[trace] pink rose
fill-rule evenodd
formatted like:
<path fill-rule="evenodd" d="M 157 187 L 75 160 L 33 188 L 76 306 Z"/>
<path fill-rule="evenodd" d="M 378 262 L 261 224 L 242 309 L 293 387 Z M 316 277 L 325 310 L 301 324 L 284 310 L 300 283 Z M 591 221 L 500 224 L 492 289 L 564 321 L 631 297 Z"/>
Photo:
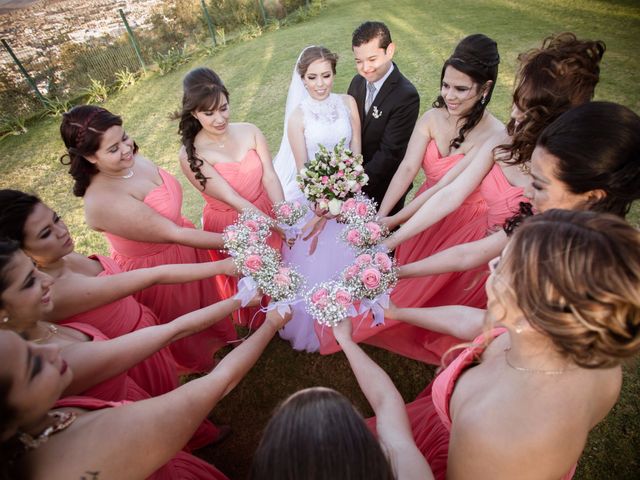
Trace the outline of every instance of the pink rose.
<path fill-rule="evenodd" d="M 338 290 L 335 295 L 336 300 L 339 305 L 346 306 L 350 304 L 351 304 L 352 300 L 351 294 L 348 292 L 344 290 Z"/>
<path fill-rule="evenodd" d="M 361 236 L 360 234 L 357 230 L 353 229 L 347 232 L 347 236 L 346 237 L 348 242 L 352 244 L 357 245 L 361 242 Z"/>
<path fill-rule="evenodd" d="M 369 222 L 365 224 L 365 226 L 370 233 L 370 237 L 373 242 L 376 242 L 380 237 L 381 233 L 381 229 L 379 225 L 377 223 L 373 222 Z"/>
<path fill-rule="evenodd" d="M 249 242 L 253 244 L 258 242 L 259 238 L 256 233 L 251 233 L 248 238 Z"/>
<path fill-rule="evenodd" d="M 349 212 L 354 210 L 356 204 L 356 200 L 352 198 L 350 198 L 343 203 L 342 210 L 343 213 Z"/>
<path fill-rule="evenodd" d="M 246 268 L 252 272 L 256 272 L 261 268 L 263 264 L 262 260 L 260 256 L 256 254 L 253 254 L 248 256 L 245 260 L 244 265 Z"/>
<path fill-rule="evenodd" d="M 361 189 L 361 185 L 358 183 L 357 183 L 352 187 L 351 191 L 355 193 L 359 192 Z"/>
<path fill-rule="evenodd" d="M 326 289 L 324 288 L 320 288 L 314 292 L 311 297 L 311 301 L 315 304 L 320 304 L 318 303 L 324 302 L 326 305 L 327 296 L 328 298 L 328 293 Z"/>
<path fill-rule="evenodd" d="M 281 286 L 286 286 L 291 284 L 289 276 L 281 273 L 276 273 L 278 274 L 274 275 L 274 279 L 273 279 L 276 285 Z"/>
<path fill-rule="evenodd" d="M 375 260 L 376 265 L 378 265 L 383 272 L 387 272 L 391 270 L 392 265 L 392 261 L 387 254 L 381 252 L 377 252 L 375 255 L 374 262 Z"/>
<path fill-rule="evenodd" d="M 375 268 L 367 268 L 361 273 L 360 278 L 365 287 L 370 290 L 376 289 L 380 285 L 381 275 L 379 271 Z"/>
<path fill-rule="evenodd" d="M 338 176 L 336 177 L 342 177 L 344 176 L 344 172 L 340 170 L 336 175 Z"/>
<path fill-rule="evenodd" d="M 328 176 L 322 176 L 321 179 L 322 184 L 327 184 L 329 180 Z"/>
<path fill-rule="evenodd" d="M 226 238 L 229 240 L 234 240 L 236 237 L 237 239 L 237 232 L 234 230 L 230 230 L 226 232 Z"/>
<path fill-rule="evenodd" d="M 280 267 L 278 271 L 278 273 L 282 274 L 283 275 L 289 275 L 291 271 L 291 268 L 285 267 Z"/>
<path fill-rule="evenodd" d="M 364 203 L 358 203 L 356 207 L 356 212 L 359 216 L 364 217 L 367 213 L 367 205 Z"/>
<path fill-rule="evenodd" d="M 280 216 L 288 217 L 291 215 L 292 211 L 291 207 L 289 205 L 285 204 L 284 204 L 280 207 L 279 212 Z"/>
<path fill-rule="evenodd" d="M 358 274 L 359 270 L 359 266 L 357 265 L 351 265 L 345 270 L 344 275 L 345 280 L 349 280 L 353 278 Z"/>
<path fill-rule="evenodd" d="M 245 228 L 246 227 L 250 230 L 255 232 L 259 230 L 259 226 L 257 222 L 253 220 L 247 220 L 244 224 Z"/>
<path fill-rule="evenodd" d="M 357 265 L 362 266 L 371 263 L 372 259 L 371 255 L 367 254 L 362 254 L 357 257 L 356 257 L 355 261 Z"/>

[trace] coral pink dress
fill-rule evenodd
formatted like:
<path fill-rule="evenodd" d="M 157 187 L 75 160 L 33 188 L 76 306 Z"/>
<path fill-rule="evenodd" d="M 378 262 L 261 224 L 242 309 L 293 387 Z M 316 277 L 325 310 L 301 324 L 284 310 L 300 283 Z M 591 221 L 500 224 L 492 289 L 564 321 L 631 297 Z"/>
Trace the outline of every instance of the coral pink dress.
<path fill-rule="evenodd" d="M 122 401 L 133 402 L 148 399 L 153 396 L 138 383 L 131 374 L 132 370 L 140 376 L 141 371 L 135 367 L 127 371 L 110 378 L 82 392 L 83 395 L 108 402 L 117 402 Z M 218 438 L 219 430 L 213 423 L 205 419 L 200 425 L 189 442 L 186 448 L 190 450 L 200 448 L 210 443 Z M 109 339 L 94 326 L 76 322 L 64 324 L 67 327 L 76 330 L 90 337 L 91 341 L 104 341 Z M 153 364 L 148 363 L 146 370 L 152 372 Z M 156 362 L 159 370 L 162 371 L 163 367 L 160 362 Z"/>
<path fill-rule="evenodd" d="M 272 209 L 272 203 L 263 187 L 262 180 L 263 175 L 262 162 L 256 150 L 251 149 L 245 155 L 240 162 L 227 162 L 217 163 L 213 165 L 216 170 L 237 193 L 250 202 L 257 208 L 269 216 L 273 216 Z M 208 195 L 201 193 L 206 203 L 203 212 L 203 230 L 221 233 L 229 225 L 233 224 L 238 219 L 238 212 L 228 204 Z M 257 328 L 264 319 L 264 315 L 253 308 L 245 308 L 238 311 L 236 317 L 240 324 Z M 231 298 L 237 291 L 237 281 L 236 277 L 218 276 L 216 281 L 221 298 Z M 281 247 L 281 238 L 273 234 L 268 239 L 269 245 L 279 251 Z M 210 250 L 212 260 L 219 260 L 227 258 L 226 254 L 216 250 Z"/>
<path fill-rule="evenodd" d="M 464 349 L 450 365 L 436 377 L 414 402 L 406 405 L 407 412 L 416 444 L 418 448 L 425 457 L 431 468 L 435 478 L 438 480 L 446 478 L 449 445 L 452 422 L 449 409 L 451 397 L 458 379 L 465 370 L 471 367 L 482 354 L 485 347 L 483 343 L 483 334 L 474 340 L 475 345 Z M 489 335 L 494 338 L 503 333 L 505 329 L 494 329 Z M 571 479 L 575 470 L 575 465 L 561 480 L 567 480 Z M 375 432 L 375 417 L 366 420 L 370 426 Z"/>
<path fill-rule="evenodd" d="M 70 317 L 59 322 L 64 325 L 79 323 L 91 325 L 96 328 L 108 338 L 114 338 L 159 323 L 154 313 L 147 307 L 141 304 L 131 295 L 105 305 Z M 129 370 L 128 374 L 140 386 L 152 396 L 157 396 L 172 390 L 178 386 L 178 377 L 175 360 L 169 349 L 165 347 Z M 104 270 L 97 276 L 103 276 L 117 274 L 123 272 L 118 264 L 111 258 L 102 256 L 90 256 L 94 260 L 99 261 Z"/>
<path fill-rule="evenodd" d="M 125 271 L 167 264 L 196 263 L 211 261 L 206 251 L 178 244 L 171 244 L 134 241 L 106 232 L 105 235 L 111 246 L 111 256 Z M 165 323 L 182 315 L 215 303 L 219 300 L 211 279 L 180 284 L 160 285 L 150 287 L 134 295 L 139 302 L 149 307 L 157 316 L 160 322 Z M 194 372 L 210 371 L 214 364 L 212 355 L 228 342 L 237 338 L 235 330 L 229 319 L 224 319 L 206 330 L 172 343 L 171 350 L 182 370 Z M 164 183 L 148 193 L 144 200 L 148 206 L 181 227 L 193 228 L 193 224 L 181 215 L 182 191 L 180 184 L 172 175 L 162 169 L 157 169 Z"/>
<path fill-rule="evenodd" d="M 398 264 L 402 265 L 419 260 L 456 245 L 481 239 L 500 227 L 505 221 L 518 211 L 519 203 L 525 200 L 522 188 L 511 186 L 499 166 L 495 164 L 479 185 L 456 210 L 432 226 L 398 246 L 395 253 Z M 466 271 L 446 273 L 420 278 L 401 279 L 391 294 L 392 302 L 401 307 L 430 307 L 448 305 L 464 305 L 484 309 L 486 303 L 485 283 L 488 273 L 485 266 Z M 442 355 L 462 340 L 401 322 L 385 319 L 385 325 L 371 327 L 371 318 L 354 319 L 354 339 L 380 347 L 427 363 L 440 364 Z M 432 140 L 428 145 L 422 164 L 427 180 L 416 195 L 436 184 L 464 155 L 458 154 L 442 157 L 438 150 L 436 142 Z M 331 332 L 326 329 L 322 332 L 321 353 L 333 353 L 339 349 Z"/>
<path fill-rule="evenodd" d="M 210 464 L 186 452 L 191 450 L 185 449 L 179 452 L 170 460 L 147 479 L 154 480 L 173 480 L 177 479 L 184 480 L 228 480 L 225 475 Z M 117 408 L 130 403 L 125 401 L 119 402 L 105 401 L 87 396 L 71 396 L 60 400 L 55 404 L 54 408 L 77 408 L 90 411 L 99 410 L 105 408 Z"/>

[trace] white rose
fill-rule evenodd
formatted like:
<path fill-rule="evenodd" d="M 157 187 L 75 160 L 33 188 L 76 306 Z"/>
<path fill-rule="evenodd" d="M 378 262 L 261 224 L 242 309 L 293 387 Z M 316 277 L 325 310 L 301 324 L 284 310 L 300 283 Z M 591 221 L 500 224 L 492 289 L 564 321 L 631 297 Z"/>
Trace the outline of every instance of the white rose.
<path fill-rule="evenodd" d="M 354 166 L 354 171 L 358 172 L 362 172 L 364 169 L 362 165 L 358 164 Z"/>
<path fill-rule="evenodd" d="M 342 201 L 335 198 L 328 202 L 328 204 L 329 212 L 333 215 L 337 216 L 341 211 L 342 204 L 343 202 Z"/>
<path fill-rule="evenodd" d="M 320 199 L 317 203 L 318 208 L 322 210 L 325 210 L 329 208 L 329 204 L 326 199 Z"/>

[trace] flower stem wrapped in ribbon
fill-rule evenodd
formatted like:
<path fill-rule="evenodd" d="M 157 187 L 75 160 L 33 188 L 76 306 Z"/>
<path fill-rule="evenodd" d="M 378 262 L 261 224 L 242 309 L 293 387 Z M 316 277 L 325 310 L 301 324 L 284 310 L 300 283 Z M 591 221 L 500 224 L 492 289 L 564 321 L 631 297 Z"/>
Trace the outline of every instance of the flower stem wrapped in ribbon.
<path fill-rule="evenodd" d="M 308 211 L 308 206 L 298 201 L 284 201 L 274 204 L 273 209 L 276 218 L 276 222 L 280 228 L 284 231 L 286 240 L 296 239 L 303 230 L 297 225 L 305 216 Z"/>
<path fill-rule="evenodd" d="M 342 272 L 342 281 L 355 298 L 361 300 L 360 308 L 358 313 L 363 314 L 373 311 L 373 321 L 372 326 L 384 324 L 384 308 L 388 308 L 390 292 L 397 282 L 397 270 L 392 259 L 386 253 L 372 250 L 363 253 L 356 257 L 355 262 Z"/>
<path fill-rule="evenodd" d="M 299 186 L 308 200 L 313 203 L 321 210 L 328 210 L 332 215 L 336 216 L 340 214 L 343 201 L 356 193 L 360 192 L 362 188 L 368 181 L 368 176 L 364 171 L 362 155 L 355 155 L 348 149 L 344 147 L 345 139 L 342 139 L 331 152 L 321 145 L 314 158 L 309 160 L 300 171 L 297 177 L 297 181 Z"/>
<path fill-rule="evenodd" d="M 334 281 L 327 281 L 319 284 L 313 287 L 306 295 L 306 307 L 309 314 L 319 323 L 324 326 L 334 327 L 347 316 L 353 316 L 357 314 L 353 305 L 353 295 L 342 283 Z"/>

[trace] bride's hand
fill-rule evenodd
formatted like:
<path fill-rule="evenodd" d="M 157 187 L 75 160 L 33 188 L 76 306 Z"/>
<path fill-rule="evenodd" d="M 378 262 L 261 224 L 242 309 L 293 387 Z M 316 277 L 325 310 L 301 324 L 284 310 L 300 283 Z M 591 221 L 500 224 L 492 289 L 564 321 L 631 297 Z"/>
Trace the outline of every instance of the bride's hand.
<path fill-rule="evenodd" d="M 327 222 L 327 217 L 321 216 L 313 219 L 303 227 L 303 240 L 306 241 L 312 238 L 312 241 L 309 250 L 309 255 L 312 255 L 315 251 L 317 247 L 318 238 L 319 234 L 323 231 Z"/>

